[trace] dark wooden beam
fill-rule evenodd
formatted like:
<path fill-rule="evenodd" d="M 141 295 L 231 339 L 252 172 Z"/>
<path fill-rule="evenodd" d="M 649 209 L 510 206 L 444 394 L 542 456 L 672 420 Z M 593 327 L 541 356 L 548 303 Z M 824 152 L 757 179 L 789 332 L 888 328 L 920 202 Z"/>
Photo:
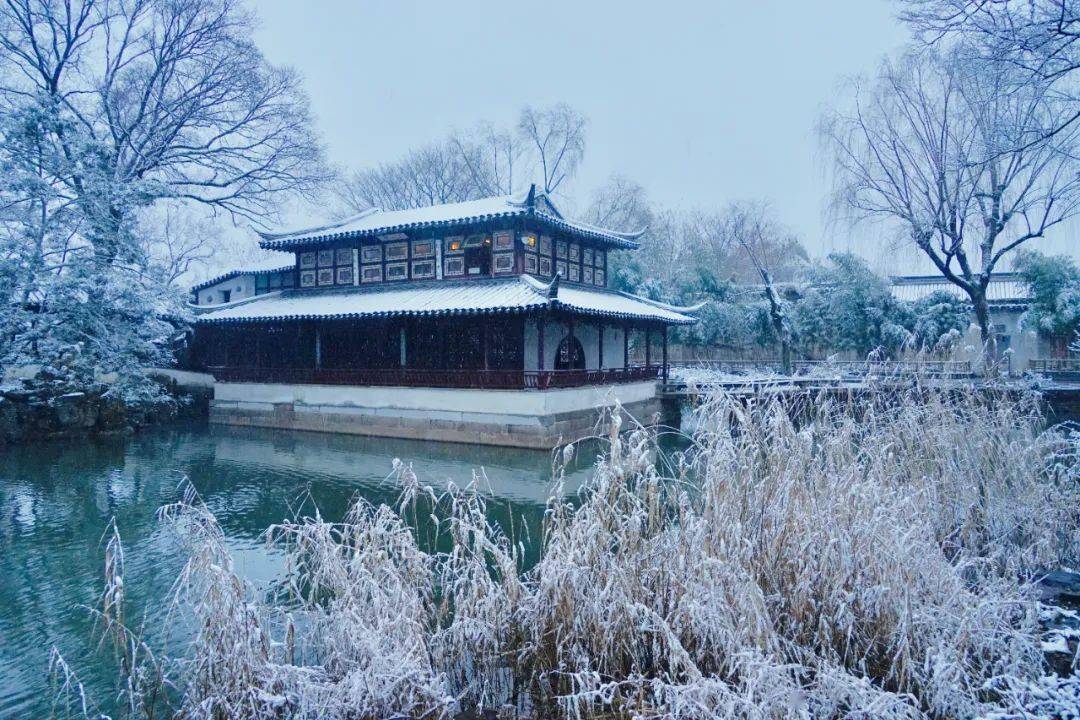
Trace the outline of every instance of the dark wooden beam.
<path fill-rule="evenodd" d="M 651 367 L 651 328 L 646 325 L 645 334 L 645 367 Z"/>

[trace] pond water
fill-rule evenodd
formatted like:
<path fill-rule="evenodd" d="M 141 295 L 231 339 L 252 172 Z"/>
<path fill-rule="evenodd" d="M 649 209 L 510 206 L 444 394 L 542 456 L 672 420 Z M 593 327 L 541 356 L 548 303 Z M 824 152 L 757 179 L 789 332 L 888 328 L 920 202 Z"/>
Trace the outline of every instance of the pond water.
<path fill-rule="evenodd" d="M 92 622 L 84 606 L 96 606 L 103 579 L 103 531 L 114 516 L 126 549 L 126 579 L 130 613 L 160 606 L 185 559 L 174 536 L 158 524 L 154 512 L 164 504 L 179 499 L 182 478 L 189 478 L 220 521 L 240 570 L 256 582 L 275 577 L 281 558 L 265 548 L 260 537 L 269 525 L 293 516 L 300 502 L 314 502 L 328 520 L 340 520 L 355 494 L 376 502 L 393 502 L 399 491 L 391 472 L 394 457 L 411 463 L 421 483 L 443 488 L 450 481 L 463 486 L 472 480 L 474 469 L 483 467 L 495 500 L 488 507 L 496 521 L 512 519 L 537 539 L 546 499 L 552 486 L 551 454 L 545 452 L 450 444 L 210 426 L 160 431 L 129 437 L 28 445 L 0 450 L 0 718 L 48 717 L 52 693 L 48 669 L 49 649 L 57 646 L 105 711 L 110 709 L 112 662 L 109 650 L 98 651 Z M 579 452 L 567 475 L 567 491 L 573 491 L 588 475 L 596 450 Z"/>

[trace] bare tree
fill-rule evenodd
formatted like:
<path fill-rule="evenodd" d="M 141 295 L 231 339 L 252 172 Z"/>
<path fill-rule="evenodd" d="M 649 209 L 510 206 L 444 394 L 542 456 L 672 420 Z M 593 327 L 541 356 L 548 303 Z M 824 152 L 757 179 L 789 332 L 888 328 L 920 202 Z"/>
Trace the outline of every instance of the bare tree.
<path fill-rule="evenodd" d="M 792 246 L 801 248 L 801 244 L 775 220 L 769 204 L 765 202 L 748 202 L 730 204 L 723 213 L 698 218 L 703 228 L 702 236 L 717 255 L 730 255 L 732 250 L 740 250 L 760 281 L 761 292 L 768 305 L 769 320 L 781 351 L 781 364 L 784 373 L 790 373 L 794 354 L 795 335 L 788 311 L 788 305 L 777 286 L 776 269 L 787 267 L 791 262 L 790 254 Z"/>
<path fill-rule="evenodd" d="M 138 236 L 145 247 L 144 252 L 150 262 L 160 268 L 166 281 L 172 285 L 185 276 L 190 279 L 193 272 L 206 266 L 222 248 L 222 236 L 219 228 L 210 217 L 196 213 L 190 207 L 180 203 L 168 202 L 147 211 L 140 218 Z"/>
<path fill-rule="evenodd" d="M 958 38 L 972 46 L 989 51 L 988 59 L 1002 59 L 1046 80 L 1054 80 L 1074 73 L 1080 65 L 1080 1 L 1076 0 L 902 0 L 901 18 L 910 24 L 928 41 L 934 43 L 951 38 Z"/>
<path fill-rule="evenodd" d="M 972 303 L 988 361 L 996 357 L 987 296 L 991 274 L 1014 249 L 1042 236 L 1075 213 L 1080 187 L 1071 158 L 1076 131 L 1070 129 L 1033 143 L 1031 129 L 1059 125 L 1071 109 L 1057 102 L 1046 83 L 1017 83 L 1003 64 L 968 62 L 966 52 L 947 57 L 929 51 L 908 53 L 897 63 L 885 62 L 870 88 L 853 85 L 852 107 L 827 114 L 821 125 L 823 139 L 835 160 L 836 201 L 857 219 L 878 218 L 896 223 L 905 237 L 932 262 L 945 279 L 962 289 Z"/>
<path fill-rule="evenodd" d="M 63 181 L 74 196 L 92 197 L 96 212 L 106 224 L 122 225 L 125 204 L 144 203 L 163 196 L 198 202 L 259 224 L 273 214 L 283 192 L 312 192 L 327 176 L 298 78 L 293 71 L 268 64 L 251 40 L 252 20 L 236 0 L 68 0 L 9 0 L 0 5 L 0 102 L 9 109 L 38 101 L 55 119 L 45 126 L 56 151 L 71 162 Z"/>
<path fill-rule="evenodd" d="M 583 219 L 597 226 L 631 232 L 637 231 L 652 225 L 654 221 L 653 212 L 645 190 L 641 185 L 623 176 L 612 175 L 606 183 L 594 191 Z"/>
<path fill-rule="evenodd" d="M 712 268 L 738 283 L 758 283 L 761 278 L 760 265 L 765 265 L 773 282 L 791 282 L 801 273 L 809 261 L 809 256 L 799 239 L 776 220 L 770 203 L 763 201 L 732 202 L 720 211 L 695 211 L 688 214 L 686 221 L 690 228 L 686 234 L 691 241 L 689 252 L 700 266 Z M 753 234 L 753 257 L 744 248 L 738 236 Z M 760 262 L 755 262 L 754 257 L 760 258 Z"/>
<path fill-rule="evenodd" d="M 373 207 L 394 210 L 457 202 L 483 197 L 487 193 L 473 181 L 464 158 L 450 140 L 441 143 L 431 144 L 409 152 L 401 161 L 379 165 L 372 169 L 358 171 L 340 185 L 337 192 L 347 210 L 352 212 Z"/>
<path fill-rule="evenodd" d="M 404 209 L 520 192 L 527 187 L 532 173 L 536 172 L 545 192 L 553 193 L 575 174 L 584 155 L 586 120 L 565 103 L 541 110 L 523 108 L 516 130 L 501 129 L 489 123 L 482 123 L 467 131 L 455 131 L 445 139 L 408 152 L 401 160 L 356 172 L 338 185 L 336 192 L 345 214 L 372 207 L 386 209 Z"/>
<path fill-rule="evenodd" d="M 584 156 L 585 150 L 585 133 L 587 122 L 585 117 L 564 102 L 545 109 L 535 109 L 528 106 L 523 109 L 518 125 L 519 132 L 531 144 L 542 178 L 544 192 L 554 194 L 563 183 L 574 175 Z"/>
<path fill-rule="evenodd" d="M 904 9 L 900 17 L 910 24 L 925 41 L 932 45 L 953 44 L 977 62 L 999 63 L 1008 66 L 1017 83 L 1038 82 L 1050 87 L 1063 98 L 1073 102 L 1073 110 L 1056 117 L 1054 126 L 1030 128 L 1027 142 L 1034 143 L 1061 132 L 1080 121 L 1080 109 L 1077 109 L 1076 73 L 1080 64 L 1080 0 L 902 0 Z"/>
<path fill-rule="evenodd" d="M 164 199 L 261 225 L 272 220 L 282 199 L 293 194 L 310 196 L 329 177 L 296 73 L 267 63 L 252 41 L 252 19 L 237 0 L 6 0 L 0 4 L 0 211 L 5 232 L 0 247 L 0 275 L 13 286 L 3 325 L 16 330 L 0 339 L 0 356 L 18 363 L 31 359 L 89 382 L 101 368 L 120 374 L 122 387 L 147 386 L 139 367 L 171 362 L 171 351 L 161 339 L 172 337 L 185 315 L 182 295 L 166 281 L 201 256 L 200 241 L 180 240 L 171 230 L 152 239 L 140 234 L 140 219 Z"/>
<path fill-rule="evenodd" d="M 515 173 L 520 171 L 520 165 L 524 158 L 526 149 L 524 141 L 517 135 L 505 129 L 499 129 L 490 123 L 484 122 L 468 131 L 452 133 L 450 143 L 462 160 L 472 186 L 483 196 L 508 195 L 517 190 Z"/>

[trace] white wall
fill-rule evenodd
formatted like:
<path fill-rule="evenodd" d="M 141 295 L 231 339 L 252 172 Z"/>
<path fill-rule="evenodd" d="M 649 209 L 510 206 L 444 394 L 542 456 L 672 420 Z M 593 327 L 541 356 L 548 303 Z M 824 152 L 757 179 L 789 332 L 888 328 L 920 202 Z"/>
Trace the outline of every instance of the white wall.
<path fill-rule="evenodd" d="M 1030 359 L 1049 357 L 1049 350 L 1035 332 L 1021 328 L 1020 319 L 1024 311 L 1020 309 L 999 309 L 991 308 L 991 324 L 1004 326 L 1002 334 L 1009 337 L 1011 354 L 1010 368 L 1012 372 L 1026 372 Z M 962 359 L 970 360 L 975 366 L 981 362 L 981 337 L 977 326 L 973 322 L 960 344 L 959 354 Z"/>
<path fill-rule="evenodd" d="M 198 291 L 198 306 L 222 304 L 221 291 L 226 290 L 231 292 L 230 302 L 254 296 L 255 292 L 255 283 L 253 275 L 241 275 Z"/>
<path fill-rule="evenodd" d="M 275 405 L 293 404 L 295 411 L 371 414 L 393 417 L 534 425 L 543 417 L 607 406 L 619 400 L 623 405 L 654 399 L 656 392 L 656 382 L 645 382 L 540 391 L 516 390 L 484 390 L 394 387 L 335 386 L 241 383 L 216 383 L 214 402 L 224 407 L 270 409 Z"/>
<path fill-rule="evenodd" d="M 581 342 L 586 362 L 586 369 L 597 369 L 599 362 L 599 323 L 576 322 L 574 335 Z M 604 324 L 604 368 L 620 368 L 625 366 L 623 355 L 623 331 L 621 327 L 610 324 Z M 567 324 L 550 320 L 545 322 L 544 369 L 553 369 L 558 347 L 568 333 Z M 524 342 L 524 370 L 538 370 L 537 345 L 537 322 L 529 318 L 525 323 Z"/>

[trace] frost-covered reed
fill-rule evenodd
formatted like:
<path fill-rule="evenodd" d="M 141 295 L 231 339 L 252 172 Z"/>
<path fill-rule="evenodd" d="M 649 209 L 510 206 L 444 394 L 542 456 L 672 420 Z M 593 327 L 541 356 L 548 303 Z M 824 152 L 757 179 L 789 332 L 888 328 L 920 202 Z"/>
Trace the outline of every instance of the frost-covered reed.
<path fill-rule="evenodd" d="M 606 449 L 579 498 L 569 501 L 557 487 L 549 503 L 539 561 L 527 570 L 514 531 L 492 524 L 479 486 L 436 494 L 398 463 L 403 499 L 395 509 L 357 500 L 341 523 L 329 523 L 316 513 L 269 529 L 268 540 L 286 553 L 286 578 L 271 597 L 258 597 L 234 571 L 218 524 L 193 494 L 161 513 L 192 541 L 192 558 L 175 587 L 176 621 L 194 630 L 189 648 L 141 675 L 175 687 L 168 711 L 184 718 L 443 718 L 487 709 L 515 717 L 628 718 L 962 718 L 1023 713 L 1027 697 L 1047 707 L 1047 692 L 1074 693 L 1076 682 L 1046 683 L 1032 582 L 1041 571 L 1080 559 L 1080 441 L 1060 430 L 1044 430 L 1032 400 L 999 394 L 913 389 L 866 392 L 852 401 L 711 398 L 701 405 L 690 451 L 659 468 L 655 435 L 613 411 L 607 418 Z M 116 618 L 122 595 L 106 596 Z M 432 536 L 417 540 L 420 517 Z M 66 692 L 75 685 L 65 668 Z"/>

